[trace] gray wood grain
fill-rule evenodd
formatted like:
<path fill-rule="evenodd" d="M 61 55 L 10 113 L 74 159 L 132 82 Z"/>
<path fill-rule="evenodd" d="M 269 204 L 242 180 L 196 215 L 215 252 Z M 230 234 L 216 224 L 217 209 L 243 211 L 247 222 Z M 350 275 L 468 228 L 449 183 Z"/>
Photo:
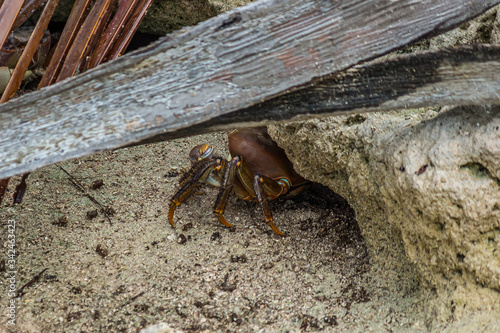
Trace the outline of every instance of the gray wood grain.
<path fill-rule="evenodd" d="M 328 75 L 302 87 L 297 87 L 288 93 L 251 107 L 228 114 L 218 119 L 217 126 L 230 119 L 233 126 L 250 121 L 264 120 L 264 117 L 251 117 L 250 115 L 265 115 L 265 120 L 272 120 L 276 121 L 305 119 L 325 114 L 329 116 L 376 111 L 382 111 L 433 106 L 456 105 L 500 104 L 500 45 L 468 45 L 458 47 L 420 53 L 402 55 L 353 67 L 345 71 Z"/>
<path fill-rule="evenodd" d="M 500 46 L 490 45 L 470 45 L 440 50 L 395 56 L 390 59 L 378 60 L 355 66 L 347 70 L 324 76 L 302 86 L 294 87 L 283 94 L 244 109 L 238 110 L 187 128 L 162 134 L 147 139 L 140 144 L 164 141 L 174 138 L 209 132 L 231 127 L 235 128 L 266 124 L 271 121 L 276 122 L 303 120 L 314 117 L 327 116 L 434 106 L 500 104 Z"/>
<path fill-rule="evenodd" d="M 258 2 L 214 18 L 196 26 L 181 30 L 148 47 L 81 75 L 0 106 L 0 178 L 29 171 L 56 162 L 142 141 L 163 133 L 174 132 L 259 103 L 319 77 L 343 70 L 363 61 L 372 59 L 427 36 L 442 33 L 478 15 L 499 2 L 500 0 L 468 1 L 450 0 L 343 1 L 325 0 L 268 0 Z"/>

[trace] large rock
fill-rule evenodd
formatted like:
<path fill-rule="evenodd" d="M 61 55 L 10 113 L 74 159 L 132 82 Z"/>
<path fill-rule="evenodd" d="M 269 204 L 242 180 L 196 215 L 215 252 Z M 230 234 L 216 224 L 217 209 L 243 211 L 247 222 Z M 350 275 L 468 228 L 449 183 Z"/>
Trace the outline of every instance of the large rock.
<path fill-rule="evenodd" d="M 327 185 L 347 199 L 356 212 L 356 216 L 372 255 L 374 265 L 379 272 L 400 271 L 404 280 L 412 273 L 411 264 L 416 266 L 424 286 L 435 289 L 445 303 L 446 309 L 438 308 L 441 315 L 460 317 L 464 311 L 487 308 L 498 308 L 500 304 L 500 173 L 500 107 L 488 108 L 455 108 L 442 112 L 420 110 L 341 117 L 270 127 L 270 134 L 287 152 L 300 173 L 311 180 Z M 401 281 L 387 281 L 397 287 Z"/>

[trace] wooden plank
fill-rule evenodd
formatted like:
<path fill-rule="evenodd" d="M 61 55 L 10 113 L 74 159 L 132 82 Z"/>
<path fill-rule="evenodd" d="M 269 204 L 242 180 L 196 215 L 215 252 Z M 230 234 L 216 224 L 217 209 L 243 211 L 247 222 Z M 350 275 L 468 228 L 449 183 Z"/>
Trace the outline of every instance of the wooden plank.
<path fill-rule="evenodd" d="M 308 119 L 320 115 L 341 115 L 366 112 L 398 110 L 399 109 L 449 105 L 467 105 L 500 104 L 500 46 L 490 45 L 470 45 L 422 53 L 401 55 L 384 61 L 376 61 L 363 65 L 359 65 L 345 71 L 322 77 L 314 82 L 303 87 L 297 87 L 282 95 L 246 109 L 227 114 L 213 122 L 214 131 L 225 122 L 229 120 L 232 126 L 250 121 L 269 120 L 275 121 Z"/>
<path fill-rule="evenodd" d="M 393 1 L 345 0 L 269 0 L 258 2 L 214 18 L 194 27 L 183 29 L 148 47 L 76 77 L 0 106 L 0 178 L 29 171 L 56 162 L 134 143 L 168 132 L 174 132 L 253 105 L 282 93 L 292 87 L 302 85 L 317 77 L 327 75 L 381 55 L 425 37 L 444 32 L 485 11 L 500 1 L 494 0 L 464 2 L 460 0 L 397 0 Z"/>

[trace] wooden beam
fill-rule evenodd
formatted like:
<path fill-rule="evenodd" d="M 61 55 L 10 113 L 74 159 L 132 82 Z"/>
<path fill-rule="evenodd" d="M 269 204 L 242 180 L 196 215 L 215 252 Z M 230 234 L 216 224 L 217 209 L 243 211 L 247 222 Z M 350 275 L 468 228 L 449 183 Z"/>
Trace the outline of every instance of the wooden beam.
<path fill-rule="evenodd" d="M 56 162 L 135 143 L 169 132 L 175 132 L 229 113 L 247 108 L 323 76 L 346 69 L 356 64 L 382 55 L 420 39 L 447 31 L 487 10 L 500 0 L 471 1 L 451 0 L 397 0 L 391 1 L 347 0 L 264 0 L 229 12 L 192 27 L 181 30 L 150 46 L 78 76 L 0 106 L 0 179 L 28 171 Z"/>
<path fill-rule="evenodd" d="M 467 105 L 500 104 L 500 46 L 490 45 L 472 45 L 413 54 L 400 55 L 383 61 L 376 60 L 362 65 L 355 66 L 347 70 L 322 77 L 302 86 L 292 88 L 285 93 L 247 108 L 228 113 L 216 118 L 185 128 L 151 137 L 137 144 L 152 143 L 230 128 L 257 126 L 274 122 L 305 120 L 314 117 L 355 114 L 367 112 L 396 110 L 400 109 L 450 105 Z"/>
<path fill-rule="evenodd" d="M 383 111 L 434 106 L 500 104 L 500 46 L 492 45 L 470 45 L 413 54 L 400 55 L 383 61 L 375 61 L 354 67 L 347 70 L 320 78 L 309 84 L 292 89 L 287 93 L 251 107 L 224 115 L 211 124 L 205 123 L 206 127 L 220 128 L 226 121 L 233 126 L 250 122 L 267 121 L 301 120 L 322 115 L 329 116 L 378 111 Z"/>

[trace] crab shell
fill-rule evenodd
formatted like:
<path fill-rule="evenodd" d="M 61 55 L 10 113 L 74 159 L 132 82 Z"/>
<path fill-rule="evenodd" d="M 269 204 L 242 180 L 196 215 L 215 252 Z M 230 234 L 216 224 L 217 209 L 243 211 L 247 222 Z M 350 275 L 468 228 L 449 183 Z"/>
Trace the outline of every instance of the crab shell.
<path fill-rule="evenodd" d="M 255 128 L 249 128 L 232 131 L 229 135 L 229 150 L 232 157 L 239 156 L 243 159 L 250 170 L 255 174 L 268 177 L 275 180 L 287 178 L 292 187 L 303 185 L 309 182 L 294 171 L 292 164 L 286 155 L 284 150 L 277 145 L 271 138 L 268 133 L 266 127 L 259 127 Z"/>

